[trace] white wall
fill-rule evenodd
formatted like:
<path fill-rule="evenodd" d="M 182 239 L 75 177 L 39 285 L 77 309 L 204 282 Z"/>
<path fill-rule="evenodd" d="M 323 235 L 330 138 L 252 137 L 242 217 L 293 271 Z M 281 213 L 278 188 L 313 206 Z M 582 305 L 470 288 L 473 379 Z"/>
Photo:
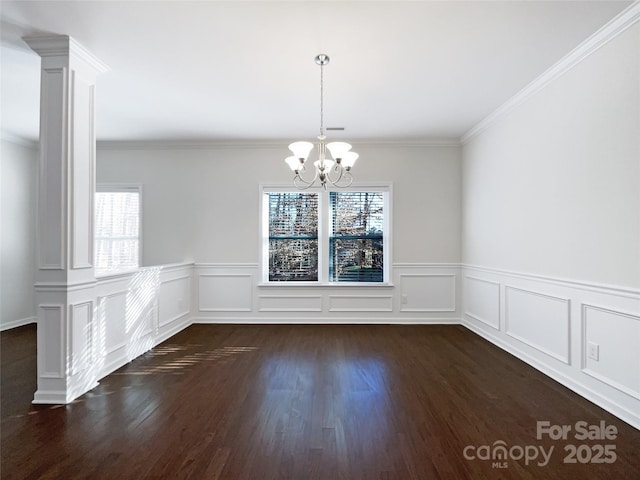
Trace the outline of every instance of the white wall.
<path fill-rule="evenodd" d="M 0 329 L 7 329 L 35 321 L 34 279 L 35 271 L 35 210 L 38 152 L 36 148 L 7 141 L 3 139 L 1 143 L 1 154 L 0 175 L 1 181 L 0 196 L 1 213 L 0 230 L 1 263 L 0 270 Z"/>
<path fill-rule="evenodd" d="M 356 144 L 361 157 L 353 171 L 357 182 L 383 182 L 393 184 L 393 216 L 391 285 L 358 287 L 333 286 L 261 285 L 259 216 L 260 184 L 291 184 L 292 175 L 283 160 L 287 153 L 285 141 L 276 146 L 247 146 L 195 148 L 98 148 L 98 183 L 134 182 L 143 184 L 143 258 L 146 265 L 188 261 L 196 262 L 193 303 L 193 320 L 199 322 L 403 322 L 457 322 L 460 317 L 460 225 L 461 197 L 460 147 L 456 144 L 444 146 L 384 144 L 374 145 Z"/>
<path fill-rule="evenodd" d="M 623 287 L 640 288 L 640 37 L 640 26 L 636 24 L 500 118 L 464 145 L 463 263 Z"/>
<path fill-rule="evenodd" d="M 281 146 L 271 147 L 240 146 L 231 148 L 98 148 L 97 183 L 135 182 L 143 184 L 143 264 L 150 265 L 194 260 L 199 263 L 257 263 L 259 259 L 259 187 L 260 183 L 289 184 L 291 179 L 290 171 L 283 160 L 288 151 L 284 140 Z M 393 263 L 458 263 L 460 259 L 460 149 L 456 146 L 407 146 L 391 145 L 369 146 L 356 144 L 360 157 L 354 171 L 357 182 L 393 182 Z"/>
<path fill-rule="evenodd" d="M 640 3 L 630 9 L 467 135 L 463 150 L 463 219 L 462 242 L 463 324 L 640 429 Z"/>

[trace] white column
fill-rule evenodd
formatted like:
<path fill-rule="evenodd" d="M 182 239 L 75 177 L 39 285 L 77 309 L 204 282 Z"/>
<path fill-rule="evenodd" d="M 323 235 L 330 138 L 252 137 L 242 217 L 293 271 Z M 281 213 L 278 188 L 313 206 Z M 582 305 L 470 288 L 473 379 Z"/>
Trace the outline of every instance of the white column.
<path fill-rule="evenodd" d="M 41 56 L 40 150 L 37 214 L 37 271 L 36 276 L 38 384 L 33 403 L 68 403 L 97 385 L 96 371 L 93 367 L 96 343 L 95 312 L 96 305 L 94 259 L 93 205 L 95 190 L 95 86 L 96 75 L 109 69 L 69 36 L 57 35 L 24 38 L 28 45 Z"/>

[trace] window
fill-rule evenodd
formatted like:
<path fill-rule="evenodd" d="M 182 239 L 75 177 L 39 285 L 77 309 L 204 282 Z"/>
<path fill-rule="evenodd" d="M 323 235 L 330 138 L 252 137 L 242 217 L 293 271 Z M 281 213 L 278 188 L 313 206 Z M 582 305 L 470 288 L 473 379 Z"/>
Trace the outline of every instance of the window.
<path fill-rule="evenodd" d="M 263 282 L 306 282 L 329 283 L 340 282 L 363 283 L 380 283 L 388 281 L 389 247 L 388 236 L 390 187 L 367 187 L 336 191 L 293 191 L 289 188 L 262 187 Z"/>
<path fill-rule="evenodd" d="M 269 281 L 318 281 L 318 195 L 314 193 L 283 193 L 269 193 Z"/>
<path fill-rule="evenodd" d="M 330 198 L 331 228 L 329 238 L 329 271 L 330 281 L 347 282 L 382 282 L 384 269 L 384 194 L 380 192 L 330 192 Z"/>
<path fill-rule="evenodd" d="M 115 187 L 99 186 L 95 198 L 95 268 L 96 274 L 104 274 L 137 268 L 140 264 L 140 186 L 123 186 Z"/>

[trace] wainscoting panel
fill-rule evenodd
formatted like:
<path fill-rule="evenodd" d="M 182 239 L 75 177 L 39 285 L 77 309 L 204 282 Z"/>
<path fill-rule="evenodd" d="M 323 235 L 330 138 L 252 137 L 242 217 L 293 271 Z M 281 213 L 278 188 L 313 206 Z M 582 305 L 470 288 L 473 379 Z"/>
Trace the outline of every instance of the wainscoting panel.
<path fill-rule="evenodd" d="M 66 264 L 65 233 L 63 218 L 66 207 L 65 185 L 67 172 L 63 171 L 62 163 L 42 162 L 39 163 L 39 175 L 37 237 L 42 238 L 46 235 L 47 241 L 37 241 L 38 256 L 38 269 L 43 270 L 62 270 Z M 67 69 L 59 68 L 43 68 L 41 82 L 41 99 L 42 105 L 60 102 L 56 107 L 56 111 L 62 111 L 61 96 L 59 92 L 65 91 L 68 84 L 68 78 Z M 53 110 L 49 108 L 43 108 L 41 122 L 42 129 L 40 133 L 41 143 L 40 147 L 44 153 L 50 151 L 57 156 L 62 148 L 62 139 L 60 135 L 55 135 L 50 128 L 62 120 L 52 116 Z"/>
<path fill-rule="evenodd" d="M 556 359 L 568 364 L 570 360 L 569 333 L 570 309 L 570 300 L 510 286 L 505 286 L 505 330 L 507 334 L 527 344 Z"/>
<path fill-rule="evenodd" d="M 393 297 L 390 295 L 375 295 L 329 295 L 329 312 L 393 312 Z"/>
<path fill-rule="evenodd" d="M 465 315 L 488 325 L 500 331 L 500 283 L 484 279 L 471 276 L 465 276 L 464 281 L 464 299 Z"/>
<path fill-rule="evenodd" d="M 399 264 L 392 267 L 390 283 L 378 284 L 315 284 L 304 282 L 263 282 L 260 264 L 196 264 L 195 269 L 197 315 L 193 322 L 202 323 L 230 322 L 237 323 L 456 323 L 460 321 L 459 300 L 456 295 L 460 269 L 458 265 L 440 264 Z"/>
<path fill-rule="evenodd" d="M 191 293 L 191 275 L 186 275 L 170 279 L 162 282 L 160 288 L 160 293 L 158 301 L 159 316 L 159 326 L 164 327 L 178 319 L 187 315 L 190 313 Z"/>
<path fill-rule="evenodd" d="M 99 320 L 101 324 L 99 331 L 104 333 L 99 337 L 100 344 L 103 348 L 101 350 L 103 354 L 109 355 L 119 349 L 123 348 L 126 344 L 126 291 L 103 296 L 99 300 L 99 311 L 101 315 Z M 109 319 L 108 323 L 105 319 Z"/>
<path fill-rule="evenodd" d="M 192 297 L 191 286 L 193 270 L 193 264 L 181 264 L 142 268 L 135 272 L 99 278 L 96 288 L 98 296 L 96 314 L 96 363 L 98 367 L 98 378 L 102 378 L 191 324 L 190 316 Z"/>
<path fill-rule="evenodd" d="M 402 273 L 400 277 L 401 301 L 401 311 L 406 312 L 456 312 L 456 275 L 452 274 L 436 274 Z"/>
<path fill-rule="evenodd" d="M 202 312 L 252 312 L 253 308 L 253 278 L 251 274 L 200 273 L 199 276 L 199 301 L 198 310 Z"/>
<path fill-rule="evenodd" d="M 323 297 L 320 295 L 259 295 L 258 300 L 258 312 L 323 312 Z"/>
<path fill-rule="evenodd" d="M 93 84 L 85 79 L 75 70 L 71 70 L 71 95 L 73 99 L 73 107 L 70 112 L 71 131 L 73 131 L 73 155 L 70 155 L 70 171 L 71 181 L 69 187 L 69 192 L 72 197 L 70 204 L 70 220 L 72 224 L 70 230 L 73 234 L 71 238 L 72 246 L 72 269 L 92 267 L 94 260 L 94 234 L 92 221 L 94 212 L 95 171 L 95 136 L 92 125 L 87 125 L 85 112 L 93 112 L 95 95 Z"/>
<path fill-rule="evenodd" d="M 581 395 L 634 426 L 640 429 L 640 291 L 516 272 L 504 271 L 478 266 L 464 265 L 461 270 L 465 279 L 463 283 L 464 310 L 463 325 L 505 350 L 511 353 Z"/>
<path fill-rule="evenodd" d="M 95 287 L 95 314 L 86 296 L 70 301 L 69 321 L 74 324 L 72 336 L 68 339 L 63 335 L 66 310 L 54 301 L 40 301 L 38 339 L 40 371 L 51 379 L 63 378 L 66 366 L 59 361 L 67 340 L 73 343 L 72 371 L 81 373 L 86 367 L 75 360 L 94 356 L 99 379 L 193 323 L 461 323 L 466 327 L 634 426 L 640 429 L 640 291 L 582 283 L 465 265 L 396 264 L 392 270 L 392 283 L 381 285 L 276 285 L 260 283 L 260 267 L 256 264 L 183 264 L 144 268 L 136 272 L 99 279 Z"/>
<path fill-rule="evenodd" d="M 92 346 L 93 338 L 93 302 L 86 302 L 70 306 L 69 324 L 70 340 L 70 374 L 75 375 L 82 372 L 93 365 L 93 350 Z"/>
<path fill-rule="evenodd" d="M 584 372 L 640 400 L 640 361 L 639 357 L 640 347 L 640 316 L 591 305 L 582 304 L 583 350 L 582 367 Z M 637 361 L 629 361 L 635 358 Z"/>
<path fill-rule="evenodd" d="M 63 352 L 65 347 L 64 330 L 62 323 L 64 320 L 63 305 L 47 305 L 41 304 L 39 307 L 39 317 L 38 342 L 37 349 L 45 353 L 38 355 L 39 369 L 42 372 L 39 377 L 59 379 L 63 378 L 66 366 L 62 360 L 64 357 L 61 352 Z"/>

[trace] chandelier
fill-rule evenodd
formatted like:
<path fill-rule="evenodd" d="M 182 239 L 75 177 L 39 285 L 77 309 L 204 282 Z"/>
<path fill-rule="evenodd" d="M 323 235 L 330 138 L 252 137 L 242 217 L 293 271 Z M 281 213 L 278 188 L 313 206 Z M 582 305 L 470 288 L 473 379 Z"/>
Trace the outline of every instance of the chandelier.
<path fill-rule="evenodd" d="M 320 54 L 315 57 L 315 63 L 320 66 L 320 133 L 317 137 L 318 141 L 316 144 L 318 159 L 313 162 L 314 169 L 313 178 L 307 172 L 307 158 L 314 146 L 312 142 L 302 141 L 294 142 L 288 147 L 294 155 L 284 159 L 295 174 L 293 182 L 298 189 L 306 189 L 319 184 L 325 191 L 329 185 L 342 188 L 350 186 L 354 180 L 350 171 L 359 155 L 351 150 L 351 145 L 345 142 L 337 142 L 325 143 L 324 115 L 323 68 L 331 61 L 326 54 Z M 307 174 L 307 178 L 302 177 Z"/>

